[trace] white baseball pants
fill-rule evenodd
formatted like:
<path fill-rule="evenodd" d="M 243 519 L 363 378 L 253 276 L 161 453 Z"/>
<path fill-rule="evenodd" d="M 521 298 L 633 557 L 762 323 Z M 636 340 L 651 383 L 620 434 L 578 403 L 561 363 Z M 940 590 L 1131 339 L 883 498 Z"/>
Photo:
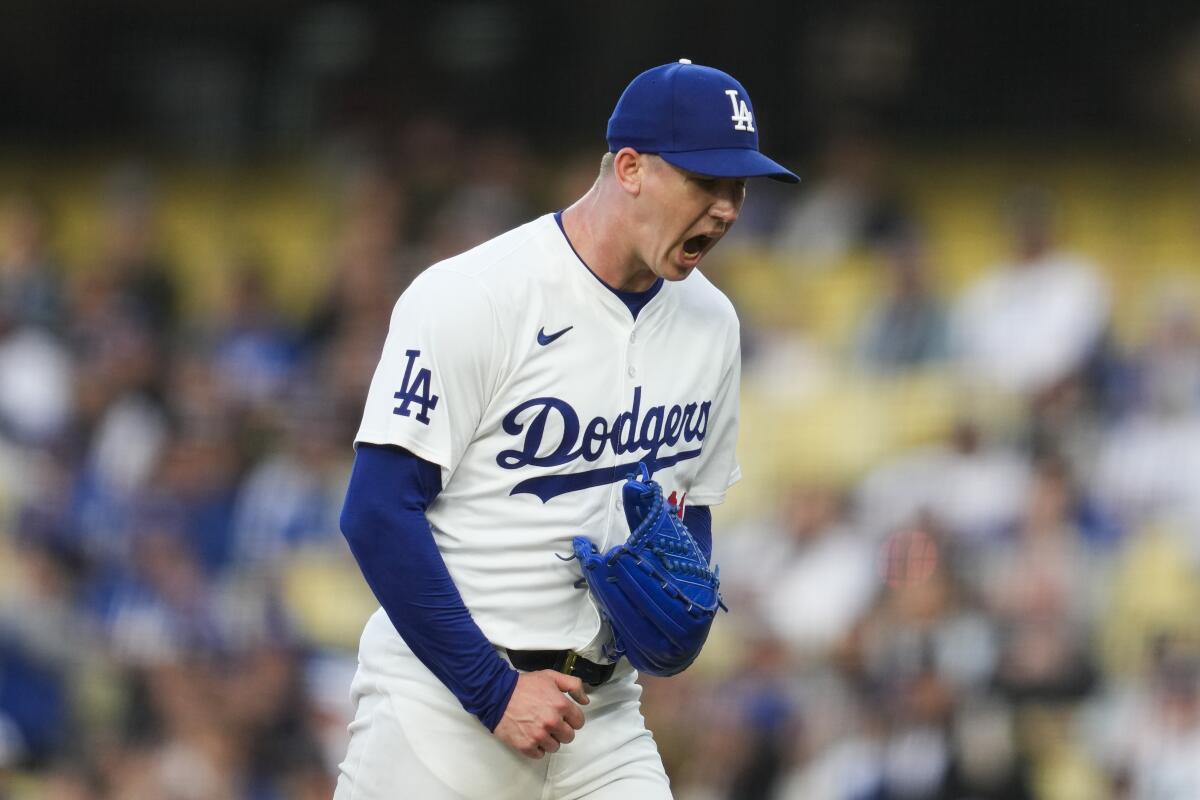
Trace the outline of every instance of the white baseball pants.
<path fill-rule="evenodd" d="M 671 800 L 669 785 L 656 745 L 640 712 L 641 687 L 635 683 L 635 671 L 624 661 L 609 681 L 600 687 L 587 687 L 590 703 L 582 708 L 586 721 L 572 742 L 536 761 L 519 754 L 497 739 L 460 705 L 451 692 L 415 657 L 380 610 L 371 618 L 364 633 L 352 694 L 357 707 L 346 759 L 342 762 L 334 800 L 580 800 Z"/>

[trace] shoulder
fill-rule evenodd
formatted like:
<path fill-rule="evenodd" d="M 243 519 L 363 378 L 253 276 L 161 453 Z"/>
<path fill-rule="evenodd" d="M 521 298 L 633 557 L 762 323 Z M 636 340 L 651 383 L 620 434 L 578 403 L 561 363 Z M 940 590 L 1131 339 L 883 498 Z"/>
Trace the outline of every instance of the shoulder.
<path fill-rule="evenodd" d="M 419 304 L 422 308 L 440 311 L 449 306 L 461 311 L 482 304 L 495 304 L 497 297 L 517 291 L 523 281 L 535 280 L 539 272 L 537 265 L 547 262 L 552 249 L 549 243 L 551 235 L 556 228 L 552 217 L 547 215 L 511 230 L 453 257 L 434 263 L 419 273 L 402 295 L 399 306 Z"/>
<path fill-rule="evenodd" d="M 552 216 L 546 215 L 502 234 L 462 253 L 433 264 L 420 273 L 404 295 L 442 309 L 448 303 L 470 310 L 472 304 L 506 305 L 510 297 L 521 297 L 528 289 L 530 284 L 544 280 L 555 258 L 554 237 L 559 232 Z"/>
<path fill-rule="evenodd" d="M 737 329 L 739 325 L 738 317 L 734 306 L 727 296 L 702 274 L 698 269 L 684 280 L 676 283 L 668 284 L 681 311 L 706 319 L 710 324 L 714 322 Z"/>
<path fill-rule="evenodd" d="M 471 279 L 483 285 L 498 285 L 523 273 L 536 273 L 538 265 L 552 260 L 554 238 L 559 235 L 557 226 L 551 215 L 545 215 L 500 235 L 458 255 L 432 265 L 426 272 L 445 273 Z"/>

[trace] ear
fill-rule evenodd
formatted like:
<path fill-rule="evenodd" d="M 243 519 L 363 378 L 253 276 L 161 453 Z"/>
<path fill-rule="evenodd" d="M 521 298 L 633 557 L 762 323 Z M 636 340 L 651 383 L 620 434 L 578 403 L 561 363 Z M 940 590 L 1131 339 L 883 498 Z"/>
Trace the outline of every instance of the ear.
<path fill-rule="evenodd" d="M 615 153 L 613 167 L 614 175 L 619 185 L 628 193 L 634 196 L 639 196 L 647 167 L 645 157 L 632 148 L 626 147 Z"/>

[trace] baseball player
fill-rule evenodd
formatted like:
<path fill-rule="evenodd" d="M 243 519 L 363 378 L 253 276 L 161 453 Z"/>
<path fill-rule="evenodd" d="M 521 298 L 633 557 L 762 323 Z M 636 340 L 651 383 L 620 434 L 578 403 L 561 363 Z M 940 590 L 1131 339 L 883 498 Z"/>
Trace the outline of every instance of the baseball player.
<path fill-rule="evenodd" d="M 673 498 L 705 559 L 711 555 L 711 507 L 740 476 L 734 454 L 740 364 L 738 322 L 730 302 L 694 269 L 737 219 L 749 176 L 796 182 L 796 176 L 758 151 L 758 120 L 745 88 L 726 73 L 685 60 L 648 70 L 629 83 L 608 122 L 608 146 L 594 187 L 563 212 L 544 216 L 424 271 L 399 299 L 366 402 L 341 524 L 353 552 L 381 607 L 365 626 L 352 693 L 357 709 L 335 796 L 338 800 L 502 798 L 670 798 L 670 789 L 657 749 L 640 713 L 636 672 L 625 657 L 614 660 L 613 627 L 581 580 L 581 560 L 570 560 L 573 537 L 583 534 L 603 550 L 629 538 L 621 485 L 640 469 Z"/>

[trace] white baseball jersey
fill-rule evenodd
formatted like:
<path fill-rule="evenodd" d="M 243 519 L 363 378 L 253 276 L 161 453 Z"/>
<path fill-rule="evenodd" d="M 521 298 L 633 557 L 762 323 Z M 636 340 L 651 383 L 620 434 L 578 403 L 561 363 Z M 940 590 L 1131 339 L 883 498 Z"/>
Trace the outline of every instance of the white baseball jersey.
<path fill-rule="evenodd" d="M 589 592 L 575 587 L 579 564 L 556 557 L 570 555 L 572 536 L 585 534 L 604 550 L 628 535 L 621 503 L 621 483 L 643 461 L 663 488 L 692 504 L 717 505 L 740 475 L 734 455 L 740 366 L 738 321 L 729 300 L 698 272 L 681 282 L 666 282 L 634 320 L 627 305 L 582 264 L 551 214 L 423 271 L 397 302 L 381 359 L 371 385 L 357 442 L 400 446 L 441 467 L 443 490 L 426 512 L 438 547 L 472 617 L 492 643 L 514 649 L 583 649 L 594 643 L 602 624 Z"/>

